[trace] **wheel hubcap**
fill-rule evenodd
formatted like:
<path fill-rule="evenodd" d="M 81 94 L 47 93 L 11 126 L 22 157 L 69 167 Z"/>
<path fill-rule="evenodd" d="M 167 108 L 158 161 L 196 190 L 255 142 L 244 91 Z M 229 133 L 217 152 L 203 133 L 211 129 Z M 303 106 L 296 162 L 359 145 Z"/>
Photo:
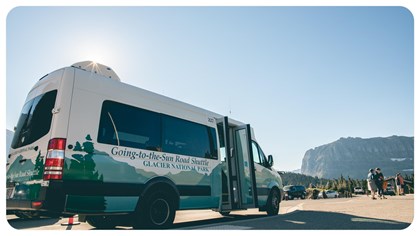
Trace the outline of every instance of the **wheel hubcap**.
<path fill-rule="evenodd" d="M 277 195 L 273 195 L 272 203 L 274 208 L 277 208 L 279 203 L 278 200 L 278 199 Z"/>
<path fill-rule="evenodd" d="M 168 220 L 170 212 L 170 208 L 168 202 L 163 199 L 155 199 L 152 203 L 150 209 L 150 217 L 152 222 L 156 225 L 162 225 Z"/>

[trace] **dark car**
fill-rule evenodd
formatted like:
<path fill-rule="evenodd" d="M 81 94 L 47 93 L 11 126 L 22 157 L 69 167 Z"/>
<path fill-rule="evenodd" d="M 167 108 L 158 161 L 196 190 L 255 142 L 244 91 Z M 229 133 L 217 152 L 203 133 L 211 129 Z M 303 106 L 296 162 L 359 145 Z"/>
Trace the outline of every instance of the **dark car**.
<path fill-rule="evenodd" d="M 305 199 L 307 193 L 305 187 L 300 185 L 288 185 L 283 188 L 284 192 L 284 200 L 293 200 L 294 198 L 298 198 Z"/>

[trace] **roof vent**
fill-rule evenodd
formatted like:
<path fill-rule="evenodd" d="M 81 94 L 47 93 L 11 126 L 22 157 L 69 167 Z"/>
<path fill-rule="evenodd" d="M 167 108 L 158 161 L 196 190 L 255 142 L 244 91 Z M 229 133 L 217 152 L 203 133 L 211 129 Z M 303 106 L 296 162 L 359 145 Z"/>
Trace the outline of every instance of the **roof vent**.
<path fill-rule="evenodd" d="M 110 67 L 91 61 L 85 61 L 81 62 L 75 63 L 72 65 L 72 67 L 77 68 L 106 77 L 117 81 L 121 81 L 119 77 L 117 75 Z"/>

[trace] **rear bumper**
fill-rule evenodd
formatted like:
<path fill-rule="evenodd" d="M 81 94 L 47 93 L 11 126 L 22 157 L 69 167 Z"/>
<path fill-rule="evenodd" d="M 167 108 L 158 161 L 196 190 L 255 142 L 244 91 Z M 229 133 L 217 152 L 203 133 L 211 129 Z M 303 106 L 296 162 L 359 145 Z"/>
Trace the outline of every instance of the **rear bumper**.
<path fill-rule="evenodd" d="M 14 200 L 8 199 L 6 203 L 7 209 L 7 211 L 18 210 L 36 210 L 32 208 L 32 201 L 24 200 Z"/>
<path fill-rule="evenodd" d="M 107 184 L 99 182 L 81 181 L 50 181 L 48 187 L 43 185 L 38 191 L 37 197 L 29 197 L 35 195 L 27 188 L 28 193 L 21 192 L 13 198 L 6 200 L 6 208 L 8 213 L 12 214 L 15 212 L 36 212 L 45 215 L 60 215 L 64 216 L 77 214 L 81 213 L 89 215 L 104 214 L 126 214 L 134 211 L 137 205 L 139 197 L 144 189 L 144 185 L 132 184 L 122 184 L 118 183 L 112 184 Z"/>
<path fill-rule="evenodd" d="M 6 200 L 6 209 L 8 213 L 12 214 L 16 212 L 37 212 L 43 215 L 67 215 L 64 211 L 65 194 L 62 189 L 60 184 L 55 186 L 54 183 L 52 187 L 41 187 L 37 189 L 37 193 L 34 193 L 31 187 L 25 188 L 27 192 L 23 191 L 17 196 L 13 198 Z"/>

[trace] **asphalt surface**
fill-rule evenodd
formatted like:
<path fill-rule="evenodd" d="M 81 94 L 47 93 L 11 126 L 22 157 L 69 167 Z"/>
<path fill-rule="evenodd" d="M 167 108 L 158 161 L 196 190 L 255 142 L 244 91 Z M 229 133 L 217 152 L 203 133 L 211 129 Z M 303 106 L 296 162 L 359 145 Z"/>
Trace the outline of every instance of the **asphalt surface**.
<path fill-rule="evenodd" d="M 222 217 L 219 213 L 208 210 L 178 211 L 175 220 L 173 230 L 189 230 L 194 229 L 215 230 L 268 229 L 283 230 L 334 229 L 347 230 L 370 229 L 404 229 L 410 226 L 414 217 L 414 195 L 398 196 L 389 196 L 388 199 L 380 200 L 373 200 L 364 195 L 351 198 L 323 199 L 315 200 L 299 200 L 281 201 L 281 207 L 280 214 L 276 216 L 268 216 L 263 212 L 259 212 L 255 209 L 232 212 L 230 216 Z M 62 226 L 61 223 L 65 223 L 69 220 L 67 218 L 59 219 L 60 218 L 51 219 L 47 218 L 34 220 L 20 219 L 13 215 L 8 215 L 7 219 L 9 223 L 14 229 L 49 230 L 85 230 L 96 229 L 86 223 L 76 225 Z M 119 227 L 116 229 L 132 229 L 129 227 Z"/>

